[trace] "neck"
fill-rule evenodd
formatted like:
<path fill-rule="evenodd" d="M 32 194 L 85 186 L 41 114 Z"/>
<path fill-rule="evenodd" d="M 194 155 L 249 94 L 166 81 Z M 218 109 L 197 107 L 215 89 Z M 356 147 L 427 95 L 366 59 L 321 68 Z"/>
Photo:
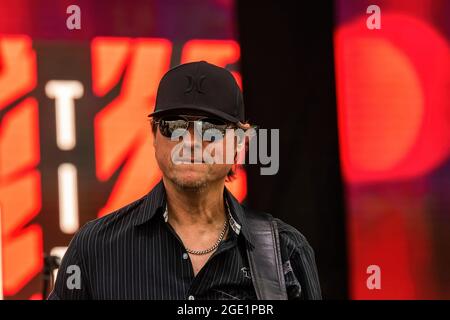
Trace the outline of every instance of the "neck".
<path fill-rule="evenodd" d="M 166 192 L 169 217 L 169 223 L 184 227 L 195 226 L 211 226 L 220 227 L 225 222 L 225 208 L 223 196 L 224 190 L 224 181 L 219 181 L 215 183 L 211 183 L 200 191 L 198 190 L 185 189 L 180 187 L 169 180 L 163 177 L 163 181 Z"/>

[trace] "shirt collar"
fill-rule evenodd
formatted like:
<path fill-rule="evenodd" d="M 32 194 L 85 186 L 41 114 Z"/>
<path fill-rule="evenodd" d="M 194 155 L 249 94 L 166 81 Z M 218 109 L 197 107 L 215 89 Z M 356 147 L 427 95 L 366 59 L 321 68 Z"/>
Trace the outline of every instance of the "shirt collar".
<path fill-rule="evenodd" d="M 229 205 L 230 211 L 233 218 L 240 227 L 240 231 L 248 242 L 253 245 L 252 233 L 249 231 L 249 228 L 245 214 L 245 210 L 244 209 L 236 198 L 232 194 L 226 187 L 224 193 L 224 194 L 227 201 Z"/>
<path fill-rule="evenodd" d="M 166 207 L 166 193 L 162 179 L 156 185 L 143 199 L 143 205 L 137 214 L 134 224 L 136 226 L 141 225 L 152 219 L 159 210 L 164 212 Z M 246 240 L 251 244 L 253 243 L 252 235 L 249 231 L 245 216 L 245 210 L 227 188 L 225 188 L 224 195 L 225 199 L 228 203 L 231 215 L 230 224 L 235 233 L 239 234 L 242 233 Z"/>
<path fill-rule="evenodd" d="M 166 202 L 166 195 L 164 185 L 161 179 L 155 186 L 147 195 L 143 197 L 143 201 L 142 205 L 137 213 L 136 217 L 133 224 L 136 226 L 142 225 L 153 218 L 158 210 L 162 210 L 165 206 Z"/>

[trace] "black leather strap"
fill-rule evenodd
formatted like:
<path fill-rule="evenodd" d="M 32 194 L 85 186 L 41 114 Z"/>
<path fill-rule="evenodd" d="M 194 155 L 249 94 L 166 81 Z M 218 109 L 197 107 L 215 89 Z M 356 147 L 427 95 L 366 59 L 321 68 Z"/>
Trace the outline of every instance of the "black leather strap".
<path fill-rule="evenodd" d="M 246 217 L 249 226 L 249 230 L 252 234 L 253 247 L 247 243 L 247 254 L 251 271 L 252 280 L 254 285 L 258 300 L 287 300 L 285 281 L 281 257 L 278 230 L 276 222 L 270 214 L 246 210 Z"/>

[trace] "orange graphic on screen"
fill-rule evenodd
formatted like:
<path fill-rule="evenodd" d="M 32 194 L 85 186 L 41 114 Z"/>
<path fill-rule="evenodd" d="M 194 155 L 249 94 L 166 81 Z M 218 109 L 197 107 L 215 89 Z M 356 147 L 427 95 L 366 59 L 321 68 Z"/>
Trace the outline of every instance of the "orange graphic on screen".
<path fill-rule="evenodd" d="M 171 44 L 167 39 L 95 38 L 92 42 L 92 63 L 93 91 L 98 96 L 103 96 L 116 85 L 123 75 L 123 83 L 120 89 L 120 95 L 96 115 L 94 125 L 95 133 L 96 167 L 97 176 L 100 181 L 107 180 L 122 166 L 118 179 L 105 206 L 99 211 L 99 216 L 109 213 L 141 197 L 159 181 L 161 175 L 157 167 L 152 148 L 152 137 L 150 131 L 150 125 L 146 117 L 151 111 L 150 107 L 154 105 L 157 87 L 160 79 L 168 69 L 170 64 Z"/>
<path fill-rule="evenodd" d="M 40 173 L 36 168 L 40 160 L 39 151 L 38 102 L 33 98 L 27 98 L 8 110 L 1 120 L 0 135 L 0 197 L 1 219 L 1 242 L 3 295 L 14 295 L 39 273 L 42 267 L 42 229 L 38 224 L 29 224 L 39 212 L 41 207 Z M 0 110 L 10 106 L 19 98 L 31 91 L 36 86 L 36 58 L 29 38 L 24 36 L 0 38 Z"/>

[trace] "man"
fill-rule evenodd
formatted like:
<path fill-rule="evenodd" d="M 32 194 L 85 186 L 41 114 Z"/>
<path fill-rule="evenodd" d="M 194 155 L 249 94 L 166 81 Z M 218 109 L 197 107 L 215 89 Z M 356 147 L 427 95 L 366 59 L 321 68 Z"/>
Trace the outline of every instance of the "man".
<path fill-rule="evenodd" d="M 167 72 L 160 82 L 156 102 L 155 112 L 151 115 L 153 140 L 157 162 L 162 172 L 163 178 L 146 196 L 106 216 L 87 223 L 76 235 L 71 242 L 60 267 L 55 288 L 48 299 L 258 299 L 256 288 L 260 291 L 267 279 L 260 279 L 262 264 L 275 265 L 277 258 L 259 263 L 256 256 L 251 264 L 248 251 L 261 249 L 258 242 L 257 224 L 249 223 L 250 211 L 241 205 L 224 186 L 225 180 L 232 175 L 234 165 L 223 161 L 208 163 L 198 154 L 208 146 L 224 146 L 228 140 L 229 129 L 250 129 L 249 124 L 245 123 L 242 94 L 232 75 L 226 70 L 202 61 L 181 65 Z M 321 294 L 313 251 L 301 232 L 275 218 L 277 228 L 282 290 L 288 299 L 321 299 Z M 181 137 L 205 133 L 209 130 L 220 134 L 213 139 L 200 140 L 190 139 L 182 142 L 183 152 L 175 152 Z M 226 158 L 228 148 L 216 148 L 212 156 L 222 160 Z M 74 269 L 79 271 L 80 283 L 76 286 Z M 262 244 L 271 244 L 271 239 L 262 239 Z M 275 289 L 269 285 L 269 291 Z"/>

